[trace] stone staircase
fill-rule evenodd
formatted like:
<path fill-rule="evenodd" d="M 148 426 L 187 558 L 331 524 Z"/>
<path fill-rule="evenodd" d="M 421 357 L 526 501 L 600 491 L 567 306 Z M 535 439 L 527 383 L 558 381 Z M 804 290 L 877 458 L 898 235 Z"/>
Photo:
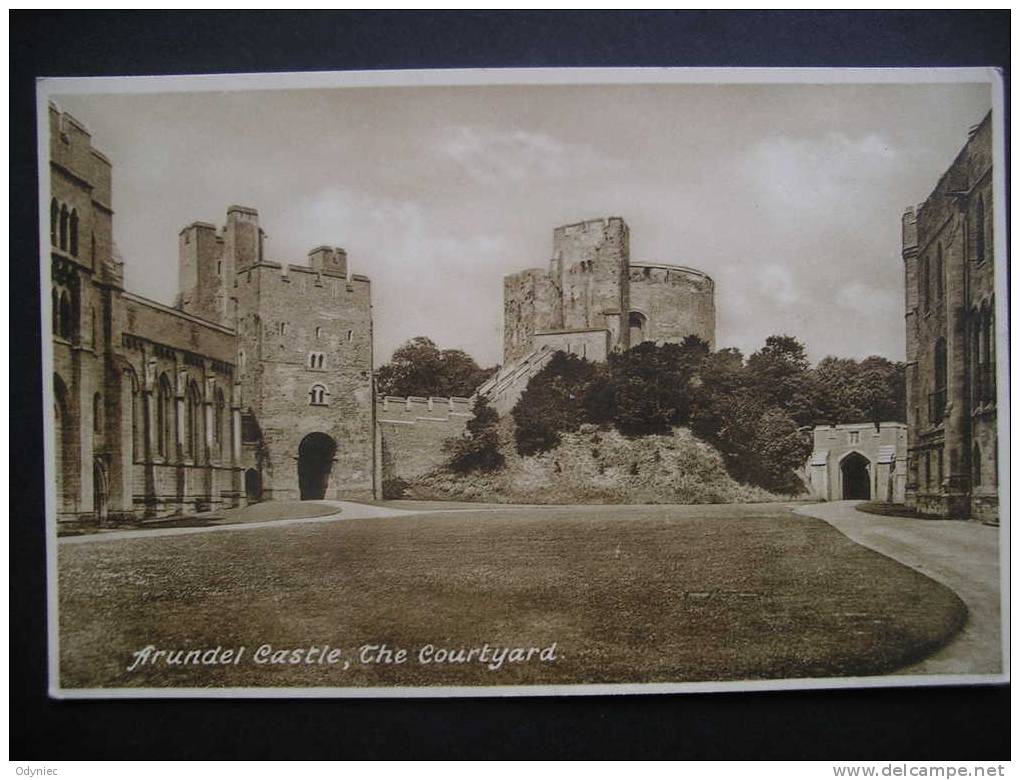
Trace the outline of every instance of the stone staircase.
<path fill-rule="evenodd" d="M 520 358 L 501 367 L 495 375 L 480 386 L 475 393 L 486 397 L 494 409 L 501 415 L 508 413 L 514 406 L 529 382 L 548 362 L 557 350 L 548 345 L 542 345 Z"/>

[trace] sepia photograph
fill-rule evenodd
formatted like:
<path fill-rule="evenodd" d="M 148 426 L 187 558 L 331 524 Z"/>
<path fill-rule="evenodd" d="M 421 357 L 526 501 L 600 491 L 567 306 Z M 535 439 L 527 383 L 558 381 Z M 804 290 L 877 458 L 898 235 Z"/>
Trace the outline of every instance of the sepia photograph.
<path fill-rule="evenodd" d="M 685 69 L 639 68 L 337 72 L 38 80 L 37 95 L 47 517 L 49 692 L 54 698 L 518 696 L 904 686 L 1008 682 L 1009 372 L 1002 74 L 992 69 Z"/>

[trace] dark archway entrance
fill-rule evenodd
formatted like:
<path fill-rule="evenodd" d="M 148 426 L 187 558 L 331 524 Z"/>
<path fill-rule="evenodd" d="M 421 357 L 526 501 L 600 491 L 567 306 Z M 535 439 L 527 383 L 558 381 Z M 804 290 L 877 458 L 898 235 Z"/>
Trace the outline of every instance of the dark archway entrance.
<path fill-rule="evenodd" d="M 254 503 L 260 501 L 262 497 L 262 485 L 260 473 L 254 469 L 247 469 L 244 475 L 244 485 L 246 498 L 249 503 Z"/>
<path fill-rule="evenodd" d="M 324 499 L 329 481 L 329 477 L 337 447 L 335 441 L 326 434 L 316 432 L 306 435 L 299 445 L 298 464 L 300 495 L 301 500 Z"/>
<path fill-rule="evenodd" d="M 100 458 L 95 458 L 93 465 L 93 508 L 96 521 L 101 523 L 106 520 L 108 512 L 109 489 L 105 466 Z"/>
<path fill-rule="evenodd" d="M 631 347 L 636 346 L 646 340 L 647 326 L 647 318 L 641 312 L 631 311 L 629 314 L 628 324 L 629 328 L 629 343 Z"/>
<path fill-rule="evenodd" d="M 853 451 L 842 460 L 841 467 L 843 494 L 843 499 L 850 500 L 870 500 L 871 496 L 870 475 L 870 461 L 864 456 Z"/>

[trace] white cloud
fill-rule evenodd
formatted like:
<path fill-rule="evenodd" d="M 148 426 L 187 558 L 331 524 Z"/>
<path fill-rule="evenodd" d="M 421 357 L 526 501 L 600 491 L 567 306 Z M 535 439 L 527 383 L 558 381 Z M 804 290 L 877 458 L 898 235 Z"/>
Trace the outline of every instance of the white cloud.
<path fill-rule="evenodd" d="M 769 211 L 785 211 L 795 206 L 799 213 L 817 213 L 851 203 L 855 197 L 884 184 L 902 168 L 904 155 L 879 136 L 871 134 L 852 139 L 843 133 L 829 133 L 821 137 L 812 139 L 783 136 L 767 138 L 757 143 L 741 161 L 740 166 L 744 178 L 750 186 L 750 194 Z M 832 214 L 833 218 L 841 218 L 840 214 Z"/>
<path fill-rule="evenodd" d="M 448 132 L 436 145 L 436 151 L 442 156 L 454 162 L 474 181 L 486 184 L 505 182 L 519 182 L 531 179 L 552 179 L 583 174 L 595 169 L 611 169 L 617 164 L 612 158 L 601 155 L 588 145 L 564 143 L 547 134 L 520 130 L 503 131 L 471 126 L 460 125 L 450 128 Z"/>
<path fill-rule="evenodd" d="M 373 283 L 376 363 L 384 363 L 397 345 L 416 335 L 428 335 L 442 347 L 463 348 L 483 363 L 499 362 L 501 345 L 498 336 L 502 289 L 500 271 L 512 262 L 502 237 L 466 230 L 453 234 L 443 233 L 443 222 L 432 217 L 423 204 L 332 187 L 294 202 L 278 219 L 283 229 L 272 235 L 267 251 L 273 259 L 304 264 L 304 251 L 318 244 L 344 245 L 352 272 L 368 275 Z"/>

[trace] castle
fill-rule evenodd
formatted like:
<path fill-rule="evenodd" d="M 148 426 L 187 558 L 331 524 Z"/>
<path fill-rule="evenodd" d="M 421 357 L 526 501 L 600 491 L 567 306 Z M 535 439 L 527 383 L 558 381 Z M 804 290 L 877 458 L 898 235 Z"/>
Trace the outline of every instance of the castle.
<path fill-rule="evenodd" d="M 57 518 L 108 521 L 235 506 L 254 500 L 292 498 L 370 498 L 378 494 L 370 281 L 350 272 L 344 250 L 322 246 L 308 253 L 307 265 L 284 266 L 265 258 L 257 211 L 239 206 L 229 207 L 223 227 L 197 221 L 182 230 L 179 237 L 180 297 L 173 308 L 124 290 L 123 264 L 113 245 L 112 165 L 93 145 L 83 124 L 50 105 L 50 232 L 54 429 L 53 433 Z"/>
<path fill-rule="evenodd" d="M 998 467 L 995 296 L 992 179 L 992 129 L 990 112 L 970 133 L 970 138 L 924 203 L 916 209 L 908 208 L 902 216 L 902 250 L 906 293 L 905 312 L 907 357 L 908 469 L 905 501 L 924 515 L 966 517 L 997 523 L 998 511 Z"/>
<path fill-rule="evenodd" d="M 368 278 L 350 271 L 345 250 L 324 245 L 309 251 L 306 264 L 283 264 L 267 259 L 257 210 L 230 205 L 223 225 L 194 221 L 178 235 L 179 296 L 171 307 L 124 290 L 123 265 L 113 243 L 112 166 L 80 122 L 50 105 L 50 244 L 56 513 L 58 520 L 117 521 L 231 507 L 268 499 L 367 499 L 386 495 L 385 484 L 413 478 L 444 461 L 443 441 L 462 432 L 471 415 L 471 398 L 376 398 L 374 393 L 371 285 Z M 500 373 L 478 390 L 505 413 L 531 377 L 560 349 L 597 361 L 642 341 L 680 341 L 691 333 L 714 345 L 713 280 L 683 266 L 630 262 L 628 228 L 616 217 L 557 227 L 548 271 L 528 270 L 505 278 L 505 361 Z"/>
<path fill-rule="evenodd" d="M 504 360 L 499 372 L 478 391 L 489 397 L 500 414 L 512 408 L 532 376 L 538 372 L 556 351 L 564 351 L 594 361 L 605 361 L 611 352 L 625 350 L 642 342 L 679 343 L 692 334 L 715 348 L 714 282 L 708 275 L 689 267 L 653 262 L 631 262 L 628 227 L 621 217 L 608 217 L 562 226 L 554 230 L 552 255 L 547 268 L 529 269 L 504 277 Z"/>

